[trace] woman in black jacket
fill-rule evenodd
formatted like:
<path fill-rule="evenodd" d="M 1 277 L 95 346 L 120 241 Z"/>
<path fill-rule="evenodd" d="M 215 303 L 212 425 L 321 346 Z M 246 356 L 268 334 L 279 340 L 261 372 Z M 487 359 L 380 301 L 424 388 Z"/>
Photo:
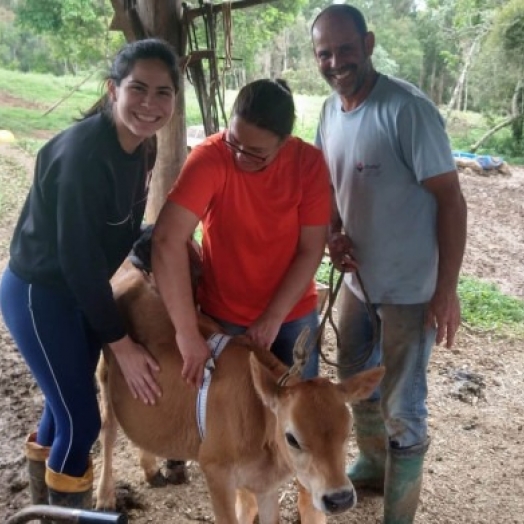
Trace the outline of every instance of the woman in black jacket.
<path fill-rule="evenodd" d="M 161 393 L 154 376 L 159 367 L 144 348 L 130 339 L 119 315 L 112 294 L 110 279 L 129 252 L 140 231 L 155 154 L 152 146 L 155 133 L 168 122 L 173 113 L 179 77 L 176 55 L 167 43 L 155 38 L 129 43 L 117 54 L 107 79 L 107 94 L 83 119 L 49 141 L 38 153 L 34 179 L 11 242 L 9 265 L 1 279 L 0 304 L 5 322 L 44 395 L 45 403 L 38 430 L 27 438 L 26 446 L 33 502 L 84 508 L 91 507 L 93 473 L 89 455 L 101 427 L 94 380 L 94 375 L 102 344 L 110 347 L 134 396 L 151 405 Z"/>

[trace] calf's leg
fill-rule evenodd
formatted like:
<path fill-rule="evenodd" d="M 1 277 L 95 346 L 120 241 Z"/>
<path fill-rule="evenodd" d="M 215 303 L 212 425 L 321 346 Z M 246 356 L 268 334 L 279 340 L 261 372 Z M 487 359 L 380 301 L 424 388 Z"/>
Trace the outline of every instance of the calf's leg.
<path fill-rule="evenodd" d="M 311 495 L 309 491 L 307 491 L 301 483 L 297 481 L 298 489 L 298 508 L 301 524 L 326 524 L 326 518 L 325 514 L 314 507 Z"/>
<path fill-rule="evenodd" d="M 101 429 L 99 439 L 101 446 L 101 468 L 99 481 L 96 494 L 96 509 L 112 510 L 116 508 L 116 500 L 112 466 L 113 451 L 117 436 L 118 424 L 108 397 L 107 384 L 107 375 L 105 365 L 101 360 L 97 374 L 99 384 L 100 392 Z"/>
<path fill-rule="evenodd" d="M 161 472 L 157 463 L 156 456 L 144 450 L 139 448 L 138 450 L 139 460 L 140 467 L 142 468 L 146 482 L 153 487 L 161 487 L 167 485 L 166 479 Z"/>
<path fill-rule="evenodd" d="M 260 524 L 279 524 L 279 514 L 278 491 L 271 491 L 266 493 L 261 494 L 257 494 L 257 499 L 259 511 L 259 520 Z"/>
<path fill-rule="evenodd" d="M 236 507 L 236 514 L 239 524 L 253 524 L 255 518 L 258 512 L 258 507 L 255 495 L 250 491 L 242 488 L 237 490 Z"/>
<path fill-rule="evenodd" d="M 236 490 L 231 473 L 222 464 L 203 464 L 201 461 L 201 466 L 205 475 L 211 499 L 215 517 L 215 524 L 238 524 L 235 508 L 236 496 Z"/>

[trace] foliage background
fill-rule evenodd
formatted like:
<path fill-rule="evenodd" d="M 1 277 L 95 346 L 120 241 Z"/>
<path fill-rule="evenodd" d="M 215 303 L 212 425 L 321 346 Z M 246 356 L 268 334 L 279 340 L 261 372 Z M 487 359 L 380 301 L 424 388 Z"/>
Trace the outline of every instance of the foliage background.
<path fill-rule="evenodd" d="M 457 147 L 467 149 L 489 128 L 514 116 L 513 121 L 493 136 L 480 152 L 488 152 L 519 160 L 524 157 L 523 123 L 524 87 L 524 0 L 355 0 L 351 3 L 362 10 L 377 41 L 374 57 L 375 66 L 384 73 L 398 76 L 419 86 L 439 105 L 446 116 Z M 94 70 L 102 72 L 115 52 L 123 43 L 123 35 L 108 30 L 114 12 L 109 0 L 0 0 L 0 68 L 16 71 L 50 73 L 57 76 L 70 75 L 78 76 L 78 83 Z M 270 3 L 232 12 L 233 49 L 230 63 L 223 58 L 231 56 L 226 51 L 222 16 L 216 18 L 217 38 L 216 52 L 223 70 L 225 88 L 235 90 L 248 81 L 261 77 L 286 78 L 296 94 L 325 96 L 329 89 L 316 70 L 310 39 L 310 27 L 316 15 L 329 4 L 330 0 L 278 0 Z M 464 136 L 463 118 L 456 123 L 453 111 L 481 114 L 482 126 Z M 195 25 L 200 48 L 206 47 L 203 25 L 200 19 Z"/>

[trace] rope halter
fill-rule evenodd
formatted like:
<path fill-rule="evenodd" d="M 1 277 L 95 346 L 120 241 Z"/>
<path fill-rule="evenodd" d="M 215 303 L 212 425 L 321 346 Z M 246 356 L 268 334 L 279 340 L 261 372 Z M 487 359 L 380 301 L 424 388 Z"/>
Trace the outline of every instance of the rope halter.
<path fill-rule="evenodd" d="M 300 376 L 308 361 L 313 347 L 313 341 L 308 347 L 308 341 L 310 333 L 310 328 L 306 325 L 297 338 L 293 348 L 293 364 L 282 376 L 277 383 L 279 387 L 284 386 L 290 377 L 295 376 Z"/>

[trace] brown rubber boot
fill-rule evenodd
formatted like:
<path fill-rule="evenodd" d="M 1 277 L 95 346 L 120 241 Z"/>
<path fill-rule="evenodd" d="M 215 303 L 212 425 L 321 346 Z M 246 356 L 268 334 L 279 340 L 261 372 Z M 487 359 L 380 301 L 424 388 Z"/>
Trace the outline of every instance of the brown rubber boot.
<path fill-rule="evenodd" d="M 92 510 L 93 480 L 93 469 L 90 461 L 87 471 L 82 477 L 73 477 L 62 473 L 58 473 L 47 467 L 46 470 L 45 478 L 49 493 L 49 504 L 71 508 Z"/>
<path fill-rule="evenodd" d="M 31 502 L 33 505 L 48 504 L 48 489 L 45 481 L 46 461 L 48 459 L 50 448 L 46 446 L 42 446 L 36 442 L 36 432 L 29 434 L 26 440 L 24 449 L 27 465 Z"/>

